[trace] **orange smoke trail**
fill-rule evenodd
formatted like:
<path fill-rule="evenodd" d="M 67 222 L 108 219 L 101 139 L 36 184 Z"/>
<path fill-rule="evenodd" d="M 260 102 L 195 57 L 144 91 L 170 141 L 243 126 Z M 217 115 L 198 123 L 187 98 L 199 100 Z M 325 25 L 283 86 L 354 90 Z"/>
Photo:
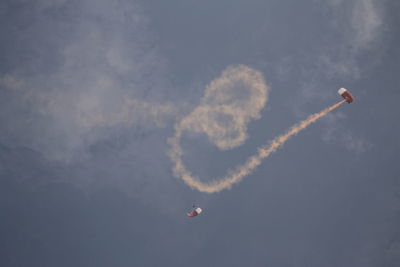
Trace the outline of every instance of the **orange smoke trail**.
<path fill-rule="evenodd" d="M 277 137 L 270 142 L 269 145 L 260 147 L 257 154 L 250 156 L 246 162 L 242 165 L 239 165 L 235 170 L 219 180 L 215 180 L 211 182 L 202 182 L 196 177 L 191 174 L 186 168 L 182 160 L 183 152 L 179 142 L 183 131 L 178 125 L 177 127 L 175 136 L 170 139 L 169 142 L 172 148 L 169 155 L 175 165 L 174 164 L 173 172 L 176 177 L 180 178 L 188 185 L 192 188 L 204 193 L 216 193 L 229 188 L 234 184 L 240 182 L 245 177 L 252 173 L 262 162 L 262 160 L 268 157 L 272 153 L 281 147 L 293 136 L 297 134 L 319 119 L 325 116 L 330 112 L 342 105 L 347 100 L 343 100 L 318 113 L 311 115 L 306 119 L 294 125 L 285 133 Z"/>

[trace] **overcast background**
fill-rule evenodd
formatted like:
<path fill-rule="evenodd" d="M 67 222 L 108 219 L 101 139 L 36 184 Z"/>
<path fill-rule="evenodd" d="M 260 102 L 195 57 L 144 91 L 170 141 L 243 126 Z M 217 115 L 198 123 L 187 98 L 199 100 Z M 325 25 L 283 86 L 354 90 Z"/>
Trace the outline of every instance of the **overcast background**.
<path fill-rule="evenodd" d="M 400 138 L 399 112 L 400 2 L 393 0 L 286 0 L 213 0 L 131 0 L 35 0 L 5 0 L 0 2 L 0 263 L 3 267 L 21 266 L 317 266 L 365 267 L 374 266 L 400 266 Z M 231 64 L 245 64 L 263 73 L 271 89 L 269 99 L 260 119 L 249 123 L 247 143 L 237 148 L 222 152 L 204 138 L 186 138 L 182 145 L 186 152 L 184 160 L 190 170 L 205 181 L 218 177 L 256 151 L 257 147 L 283 132 L 296 122 L 338 101 L 337 88 L 348 87 L 355 96 L 357 102 L 342 107 L 302 132 L 269 158 L 251 175 L 230 190 L 211 195 L 194 191 L 172 175 L 167 140 L 173 135 L 175 122 L 198 105 L 206 85 Z M 203 215 L 191 220 L 184 215 L 193 204 L 199 204 L 204 210 Z"/>

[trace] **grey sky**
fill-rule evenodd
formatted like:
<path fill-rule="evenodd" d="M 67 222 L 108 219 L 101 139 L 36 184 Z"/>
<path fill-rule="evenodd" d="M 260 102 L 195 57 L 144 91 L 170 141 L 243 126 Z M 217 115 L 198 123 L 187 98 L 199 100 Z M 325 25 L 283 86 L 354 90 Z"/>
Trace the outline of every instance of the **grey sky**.
<path fill-rule="evenodd" d="M 122 0 L 53 0 L 13 0 L 0 2 L 0 212 L 0 266 L 303 266 L 375 267 L 400 265 L 400 198 L 399 165 L 400 133 L 398 105 L 400 98 L 399 83 L 400 3 L 389 0 L 270 1 Z M 261 112 L 261 118 L 250 122 L 247 129 L 248 137 L 243 145 L 222 152 L 203 135 L 185 135 L 182 141 L 186 166 L 204 181 L 223 176 L 225 172 L 255 152 L 258 146 L 266 143 L 300 120 L 338 101 L 337 88 L 347 86 L 357 98 L 354 104 L 344 106 L 302 132 L 269 158 L 252 174 L 230 190 L 210 195 L 194 191 L 172 175 L 167 139 L 174 134 L 174 124 L 199 105 L 207 85 L 232 64 L 244 64 L 262 73 L 271 89 L 268 102 Z M 194 202 L 204 207 L 204 214 L 193 220 L 186 218 L 185 213 Z"/>

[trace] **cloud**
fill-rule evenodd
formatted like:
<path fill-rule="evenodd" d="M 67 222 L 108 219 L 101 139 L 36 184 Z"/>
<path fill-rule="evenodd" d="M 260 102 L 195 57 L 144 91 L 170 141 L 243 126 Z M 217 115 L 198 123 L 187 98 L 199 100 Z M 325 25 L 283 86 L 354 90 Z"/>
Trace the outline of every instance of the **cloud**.
<path fill-rule="evenodd" d="M 384 26 L 382 6 L 384 1 L 374 0 L 357 0 L 354 4 L 352 15 L 351 25 L 355 33 L 352 42 L 353 46 L 359 49 L 363 49 L 367 48 L 378 39 L 382 31 L 382 27 Z"/>
<path fill-rule="evenodd" d="M 177 105 L 147 101 L 131 97 L 123 97 L 123 92 L 116 90 L 115 86 L 119 86 L 112 79 L 105 77 L 99 77 L 91 81 L 90 90 L 83 90 L 79 92 L 63 90 L 51 90 L 43 92 L 32 82 L 10 75 L 6 75 L 0 78 L 0 84 L 3 88 L 10 89 L 21 98 L 26 105 L 30 106 L 32 111 L 45 116 L 50 116 L 57 120 L 62 121 L 72 120 L 75 126 L 80 128 L 89 130 L 95 127 L 103 127 L 122 126 L 131 127 L 139 124 L 143 126 L 153 124 L 158 127 L 165 127 L 164 121 L 176 116 L 178 109 Z M 113 102 L 113 107 L 108 103 Z"/>
<path fill-rule="evenodd" d="M 345 145 L 348 150 L 358 154 L 366 152 L 372 148 L 373 146 L 371 142 L 365 138 L 356 136 L 351 132 L 345 132 L 342 136 L 343 139 L 345 143 Z"/>
<path fill-rule="evenodd" d="M 374 147 L 373 143 L 366 137 L 358 133 L 353 130 L 346 129 L 345 126 L 338 123 L 339 120 L 343 121 L 342 120 L 347 117 L 344 113 L 339 111 L 334 114 L 330 114 L 326 119 L 323 124 L 325 125 L 322 136 L 322 140 L 330 144 L 334 144 L 339 143 L 343 145 L 348 151 L 353 153 L 358 154 L 366 153 Z"/>
<path fill-rule="evenodd" d="M 163 127 L 174 121 L 175 117 L 185 106 L 178 95 L 168 83 L 166 61 L 159 53 L 147 25 L 147 19 L 140 8 L 133 2 L 124 0 L 114 1 L 42 1 L 37 2 L 21 1 L 22 9 L 14 9 L 9 5 L 9 14 L 15 13 L 8 23 L 12 25 L 19 25 L 20 13 L 33 5 L 34 7 L 24 19 L 30 23 L 15 29 L 16 33 L 9 38 L 10 46 L 3 52 L 20 64 L 7 67 L 7 72 L 0 73 L 0 93 L 4 95 L 1 110 L 3 114 L 0 118 L 2 124 L 7 133 L 2 136 L 3 142 L 9 141 L 32 147 L 53 158 L 72 158 L 96 142 L 118 132 L 119 127 L 138 128 L 149 131 Z M 16 42 L 21 43 L 20 47 L 14 47 Z M 9 118 L 4 114 L 14 114 Z M 48 15 L 55 11 L 56 16 Z"/>
<path fill-rule="evenodd" d="M 12 75 L 7 74 L 1 77 L 0 78 L 0 87 L 4 89 L 17 90 L 19 90 L 25 86 L 22 80 L 19 79 Z"/>
<path fill-rule="evenodd" d="M 337 33 L 337 38 L 328 45 L 325 53 L 320 55 L 320 63 L 326 71 L 327 77 L 333 77 L 337 76 L 346 77 L 350 77 L 357 80 L 365 67 L 359 60 L 359 56 L 372 50 L 376 51 L 383 37 L 383 30 L 385 25 L 384 14 L 384 1 L 372 0 L 353 0 L 349 1 L 337 0 L 331 0 L 330 3 L 333 10 L 332 26 Z M 375 55 L 379 56 L 379 52 Z"/>

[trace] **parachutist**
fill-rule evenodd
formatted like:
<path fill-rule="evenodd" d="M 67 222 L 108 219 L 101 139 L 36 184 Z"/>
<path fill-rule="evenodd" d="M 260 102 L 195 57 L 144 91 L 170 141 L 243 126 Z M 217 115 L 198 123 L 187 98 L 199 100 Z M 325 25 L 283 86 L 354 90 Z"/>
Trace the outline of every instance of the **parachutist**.
<path fill-rule="evenodd" d="M 347 103 L 352 103 L 354 101 L 354 97 L 353 96 L 348 90 L 344 88 L 340 88 L 338 91 L 339 94 L 345 99 Z"/>
<path fill-rule="evenodd" d="M 202 212 L 202 209 L 199 207 L 196 208 L 195 204 L 194 206 L 193 204 L 193 209 L 186 214 L 189 217 L 194 217 L 198 215 Z"/>

